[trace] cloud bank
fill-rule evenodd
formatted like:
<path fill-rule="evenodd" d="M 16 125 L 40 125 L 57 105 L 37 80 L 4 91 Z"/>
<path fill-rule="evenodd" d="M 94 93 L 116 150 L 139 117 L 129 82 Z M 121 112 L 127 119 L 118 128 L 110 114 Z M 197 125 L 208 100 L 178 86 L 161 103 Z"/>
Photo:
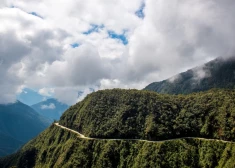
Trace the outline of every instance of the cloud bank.
<path fill-rule="evenodd" d="M 46 109 L 51 109 L 52 110 L 56 108 L 56 106 L 52 103 L 48 104 L 50 105 L 41 105 L 41 109 L 45 110 Z"/>
<path fill-rule="evenodd" d="M 206 1 L 200 0 L 196 1 L 178 0 L 134 0 L 129 2 L 123 0 L 117 1 L 111 0 L 91 1 L 93 0 L 82 1 L 62 0 L 58 2 L 50 0 L 35 1 L 11 0 L 0 1 L 0 16 L 1 20 L 0 31 L 0 103 L 14 102 L 17 94 L 25 87 L 37 90 L 44 96 L 52 95 L 63 102 L 71 104 L 78 101 L 78 91 L 92 87 L 98 89 L 114 88 L 115 87 L 140 89 L 151 82 L 162 80 L 185 70 L 201 64 L 220 56 L 225 57 L 234 55 L 235 36 L 234 32 L 235 21 L 233 17 L 235 4 L 234 0 L 210 0 Z M 205 73 L 201 71 L 199 77 Z"/>

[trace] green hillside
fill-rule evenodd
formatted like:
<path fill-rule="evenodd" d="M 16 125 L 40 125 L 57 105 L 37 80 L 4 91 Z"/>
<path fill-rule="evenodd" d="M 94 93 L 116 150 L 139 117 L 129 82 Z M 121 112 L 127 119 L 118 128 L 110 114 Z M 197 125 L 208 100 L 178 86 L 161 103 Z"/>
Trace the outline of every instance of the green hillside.
<path fill-rule="evenodd" d="M 89 137 L 116 138 L 135 138 L 153 140 L 161 140 L 180 137 L 191 136 L 222 139 L 227 140 L 231 140 L 235 138 L 235 90 L 220 90 L 214 89 L 206 92 L 196 93 L 188 95 L 177 95 L 179 96 L 158 94 L 154 92 L 131 90 L 114 89 L 114 90 L 99 91 L 86 97 L 85 100 L 68 109 L 61 118 L 60 124 L 78 131 Z"/>
<path fill-rule="evenodd" d="M 145 90 L 149 90 L 159 92 L 157 93 L 179 94 L 186 94 L 195 92 L 204 91 L 214 88 L 228 88 L 232 89 L 235 88 L 235 78 L 234 74 L 235 70 L 235 58 L 228 58 L 226 59 L 218 58 L 216 59 L 211 61 L 207 63 L 206 64 L 176 75 L 169 79 L 158 82 L 154 82 L 146 86 Z"/>
<path fill-rule="evenodd" d="M 7 168 L 15 165 L 18 168 L 67 168 L 109 168 L 118 167 L 123 168 L 127 167 L 140 168 L 172 168 L 177 167 L 192 168 L 197 168 L 201 167 L 208 168 L 212 168 L 216 167 L 223 168 L 233 168 L 235 165 L 234 161 L 235 157 L 235 143 L 225 143 L 213 141 L 208 141 L 193 139 L 195 140 L 189 140 L 185 139 L 159 143 L 143 142 L 136 141 L 90 140 L 79 139 L 74 134 L 59 128 L 55 126 L 51 126 L 36 138 L 25 146 L 24 146 L 22 150 L 16 154 L 0 160 L 0 168 Z"/>
<path fill-rule="evenodd" d="M 0 167 L 7 167 L 16 166 L 17 168 L 26 167 L 61 167 L 65 168 L 70 167 L 142 167 L 203 167 L 207 168 L 218 167 L 234 168 L 235 150 L 235 107 L 235 90 L 225 90 L 215 89 L 204 92 L 196 93 L 188 95 L 163 95 L 147 91 L 127 90 L 115 89 L 95 92 L 89 95 L 81 102 L 71 107 L 64 113 L 59 122 L 62 125 L 80 132 L 89 137 L 97 137 L 102 139 L 87 140 L 79 138 L 76 134 L 53 125 L 27 144 L 17 153 L 0 160 Z M 163 140 L 162 142 L 147 142 L 131 140 L 124 140 L 128 138 L 134 139 L 159 140 Z M 164 141 L 165 140 L 177 138 L 180 139 L 169 141 Z M 232 142 L 217 141 L 218 139 L 230 141 Z M 201 137 L 208 138 L 205 140 L 196 138 Z M 123 140 L 107 140 L 117 138 Z"/>

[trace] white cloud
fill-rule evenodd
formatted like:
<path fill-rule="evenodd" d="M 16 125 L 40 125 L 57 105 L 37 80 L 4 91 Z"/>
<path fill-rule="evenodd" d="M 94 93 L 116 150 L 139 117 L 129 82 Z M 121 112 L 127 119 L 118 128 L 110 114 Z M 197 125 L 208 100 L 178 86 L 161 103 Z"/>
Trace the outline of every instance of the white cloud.
<path fill-rule="evenodd" d="M 54 61 L 58 59 L 63 52 L 63 48 L 60 46 L 56 46 L 50 42 L 57 40 L 62 42 L 65 37 L 65 33 L 62 31 L 56 29 L 52 29 L 47 23 L 38 18 L 28 14 L 18 9 L 14 8 L 0 8 L 0 15 L 1 19 L 0 34 L 0 75 L 2 80 L 0 82 L 0 103 L 13 102 L 15 101 L 16 93 L 20 91 L 27 83 L 27 79 L 32 75 L 33 76 L 40 71 L 40 67 L 47 62 L 49 63 Z"/>
<path fill-rule="evenodd" d="M 54 95 L 56 99 L 60 102 L 62 102 L 69 105 L 75 104 L 78 100 L 78 90 L 81 88 L 75 87 L 57 87 L 59 88 L 55 88 L 55 93 Z"/>
<path fill-rule="evenodd" d="M 54 88 L 43 88 L 38 91 L 38 92 L 40 95 L 49 97 L 53 95 L 54 91 Z"/>
<path fill-rule="evenodd" d="M 207 78 L 211 76 L 211 74 L 209 70 L 207 68 L 206 70 L 204 66 L 201 66 L 193 69 L 194 76 L 194 80 L 199 82 L 200 80 L 201 82 L 201 79 Z"/>
<path fill-rule="evenodd" d="M 130 37 L 129 62 L 133 67 L 134 75 L 136 72 L 138 77 L 146 78 L 146 80 L 160 80 L 169 77 L 173 74 L 178 72 L 205 62 L 213 58 L 220 56 L 232 55 L 235 43 L 232 31 L 235 21 L 230 18 L 234 13 L 231 7 L 235 5 L 234 1 L 201 1 L 180 1 L 175 0 L 171 1 L 163 1 L 147 0 L 146 3 L 145 14 L 145 18 L 142 25 L 136 29 L 134 34 Z M 148 76 L 152 71 L 160 76 L 156 79 L 147 78 Z M 224 24 L 220 24 L 222 19 Z"/>
<path fill-rule="evenodd" d="M 100 81 L 100 85 L 98 89 L 97 90 L 109 89 L 118 88 L 129 89 L 133 88 L 140 89 L 144 88 L 148 83 L 144 82 L 146 81 L 141 81 L 137 83 L 133 83 L 129 82 L 130 83 L 124 83 L 122 82 L 118 79 L 103 79 Z"/>
<path fill-rule="evenodd" d="M 5 0 L 1 0 L 0 3 L 0 7 L 2 7 L 6 6 L 6 1 Z"/>
<path fill-rule="evenodd" d="M 64 56 L 63 56 L 61 61 L 59 60 L 52 63 L 48 69 L 47 74 L 49 79 L 52 84 L 55 84 L 61 86 L 79 86 L 92 84 L 96 83 L 100 79 L 105 77 L 109 77 L 109 72 L 106 70 L 110 69 L 108 64 L 106 64 L 106 60 L 103 58 L 101 58 L 97 50 L 94 46 L 86 44 L 84 44 L 77 48 L 72 49 L 67 51 Z"/>
<path fill-rule="evenodd" d="M 44 109 L 42 110 L 47 109 L 51 109 L 51 110 L 56 108 L 55 104 L 51 103 L 48 105 L 41 105 L 41 109 Z"/>
<path fill-rule="evenodd" d="M 177 75 L 171 77 L 167 80 L 171 83 L 173 83 L 177 80 L 180 80 L 182 78 L 181 74 L 177 74 Z"/>
<path fill-rule="evenodd" d="M 82 101 L 87 95 L 93 92 L 94 91 L 89 88 L 85 88 L 87 89 L 83 90 L 82 94 L 77 98 L 76 102 Z"/>
<path fill-rule="evenodd" d="M 75 32 L 79 33 L 87 30 L 90 25 L 90 23 L 99 25 L 104 24 L 107 28 L 115 31 L 120 32 L 124 29 L 128 28 L 133 29 L 137 26 L 140 19 L 132 14 L 141 6 L 142 0 L 129 1 L 121 0 L 117 1 L 113 0 L 102 0 L 98 1 L 88 0 L 85 1 L 81 0 L 76 1 L 70 0 L 61 0 L 56 2 L 52 0 L 45 0 L 37 1 L 33 0 L 29 1 L 17 0 L 8 0 L 9 4 L 13 4 L 18 7 L 28 12 L 32 12 L 33 11 L 39 14 L 44 18 L 48 20 L 54 24 L 54 25 L 63 29 L 69 30 L 69 32 Z"/>
<path fill-rule="evenodd" d="M 0 85 L 0 103 L 15 102 L 15 93 L 25 87 L 35 88 L 44 96 L 54 96 L 62 102 L 69 104 L 78 102 L 78 91 L 87 88 L 97 86 L 101 89 L 118 87 L 125 88 L 136 88 L 140 89 L 151 82 L 161 80 L 187 69 L 206 62 L 216 57 L 233 55 L 235 46 L 234 28 L 235 24 L 234 15 L 235 2 L 231 0 L 222 1 L 218 0 L 208 1 L 167 0 L 163 1 L 145 0 L 144 19 L 139 18 L 135 14 L 142 4 L 143 0 L 124 1 L 106 0 L 95 1 L 91 0 L 83 1 L 61 0 L 57 1 L 47 0 L 38 1 L 8 0 L 0 2 L 0 16 L 1 20 L 0 31 L 0 74 L 1 78 Z M 108 33 L 109 29 L 118 34 L 125 33 L 129 43 L 125 46 L 120 40 L 111 38 Z M 92 25 L 98 25 L 99 29 L 90 34 L 82 34 L 90 29 Z M 201 78 L 210 74 L 202 69 L 196 75 Z M 35 12 L 43 18 L 32 16 L 30 12 Z M 74 43 L 78 43 L 80 47 L 74 48 L 70 47 Z M 13 6 L 16 8 L 8 8 Z"/>

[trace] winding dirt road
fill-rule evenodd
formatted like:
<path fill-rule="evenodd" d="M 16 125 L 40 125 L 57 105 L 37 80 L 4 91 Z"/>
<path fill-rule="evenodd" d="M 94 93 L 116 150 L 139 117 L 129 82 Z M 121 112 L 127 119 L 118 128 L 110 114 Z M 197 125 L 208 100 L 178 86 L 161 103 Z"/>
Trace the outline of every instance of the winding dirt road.
<path fill-rule="evenodd" d="M 76 131 L 69 128 L 63 126 L 58 123 L 55 123 L 53 124 L 63 129 L 71 132 L 77 134 L 79 138 L 83 139 L 94 140 L 120 140 L 118 141 L 123 140 L 135 141 L 150 142 L 158 143 L 160 142 L 164 142 L 176 140 L 183 139 L 196 139 L 203 140 L 212 141 L 216 141 L 226 143 L 235 143 L 235 142 L 222 140 L 214 139 L 199 138 L 197 137 L 186 137 L 171 139 L 158 141 L 154 141 L 139 139 L 111 139 L 97 138 L 93 138 L 87 137 L 80 133 Z"/>

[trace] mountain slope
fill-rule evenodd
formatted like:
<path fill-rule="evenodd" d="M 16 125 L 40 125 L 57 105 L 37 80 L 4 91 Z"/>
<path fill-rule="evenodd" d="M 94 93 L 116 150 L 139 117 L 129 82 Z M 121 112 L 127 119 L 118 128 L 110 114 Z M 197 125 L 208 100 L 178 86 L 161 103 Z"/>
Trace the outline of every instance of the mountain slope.
<path fill-rule="evenodd" d="M 0 143 L 0 146 L 6 146 L 13 147 L 15 148 L 10 151 L 16 150 L 21 144 L 26 142 L 28 141 L 37 135 L 42 131 L 50 125 L 49 121 L 36 113 L 33 109 L 26 105 L 18 101 L 18 102 L 11 104 L 4 105 L 0 105 L 0 133 L 5 136 L 0 136 L 0 142 L 4 142 L 2 143 L 4 144 Z"/>
<path fill-rule="evenodd" d="M 18 168 L 33 168 L 31 167 L 40 168 L 44 167 L 47 168 L 65 168 L 69 167 L 74 168 L 80 167 L 87 168 L 101 168 L 105 167 L 110 168 L 116 167 L 125 168 L 129 167 L 138 168 L 168 168 L 179 167 L 194 168 L 205 167 L 212 168 L 216 167 L 223 168 L 234 168 L 235 149 L 234 151 L 235 145 L 232 143 L 224 143 L 215 141 L 211 142 L 211 141 L 192 139 L 193 140 L 185 139 L 159 143 L 155 143 L 135 141 L 127 141 L 89 140 L 79 139 L 78 137 L 71 133 L 55 126 L 52 126 L 35 139 L 22 148 L 22 150 L 16 154 L 0 159 L 0 167 L 3 168 L 14 166 Z"/>
<path fill-rule="evenodd" d="M 217 167 L 234 167 L 235 151 L 235 113 L 234 109 L 235 105 L 235 90 L 224 90 L 216 89 L 208 91 L 204 93 L 196 93 L 188 95 L 161 95 L 154 92 L 144 91 L 115 89 L 95 92 L 89 95 L 82 101 L 71 107 L 64 113 L 59 122 L 63 126 L 79 131 L 88 137 L 109 138 L 118 138 L 124 140 L 120 140 L 80 139 L 76 134 L 72 132 L 53 125 L 42 133 L 36 138 L 25 145 L 20 151 L 13 155 L 0 159 L 0 167 L 6 167 L 15 166 L 19 168 L 24 167 L 132 167 Z M 149 142 L 126 140 L 128 138 L 135 138 L 151 140 L 163 140 L 162 142 Z M 189 139 L 182 137 L 201 137 L 213 139 L 224 139 L 232 142 L 227 142 L 212 140 L 205 140 L 195 138 Z M 183 139 L 168 141 L 164 140 L 178 137 Z"/>
<path fill-rule="evenodd" d="M 153 140 L 158 140 L 188 136 L 197 137 L 215 138 L 227 140 L 235 139 L 235 124 L 234 114 L 235 104 L 235 90 L 219 90 L 215 89 L 207 92 L 181 96 L 156 94 L 155 92 L 151 92 L 132 90 L 123 90 L 115 89 L 113 90 L 99 91 L 86 97 L 83 101 L 74 106 L 70 107 L 62 116 L 59 123 L 64 126 L 74 129 L 88 137 L 117 138 L 133 138 Z"/>
<path fill-rule="evenodd" d="M 41 115 L 51 120 L 51 121 L 55 120 L 59 120 L 59 119 L 64 111 L 68 109 L 70 107 L 67 105 L 59 102 L 55 99 L 48 99 L 45 101 L 43 101 L 33 105 L 31 107 L 37 112 Z"/>
<path fill-rule="evenodd" d="M 0 133 L 0 156 L 5 156 L 10 154 L 14 152 L 16 152 L 16 150 L 20 148 L 24 143 L 23 142 L 13 138 L 13 137 L 10 136 L 3 133 Z"/>
<path fill-rule="evenodd" d="M 179 74 L 169 79 L 158 82 L 154 82 L 146 86 L 145 90 L 149 90 L 159 92 L 157 93 L 179 94 L 186 94 L 194 92 L 203 91 L 205 91 L 214 88 L 235 88 L 235 58 L 228 58 L 226 59 L 218 58 L 214 60 L 209 62 L 204 65 L 195 68 Z"/>

